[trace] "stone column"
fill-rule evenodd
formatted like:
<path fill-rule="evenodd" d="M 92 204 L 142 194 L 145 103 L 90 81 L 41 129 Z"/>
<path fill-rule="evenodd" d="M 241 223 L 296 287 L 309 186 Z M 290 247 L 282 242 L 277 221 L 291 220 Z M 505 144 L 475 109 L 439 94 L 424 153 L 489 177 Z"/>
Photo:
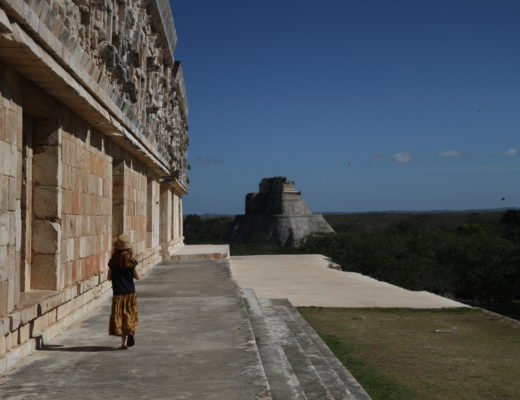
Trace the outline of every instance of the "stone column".
<path fill-rule="evenodd" d="M 183 236 L 183 202 L 182 197 L 179 197 L 179 218 L 180 224 L 179 228 L 180 232 L 179 233 L 181 238 L 185 238 Z"/>
<path fill-rule="evenodd" d="M 33 195 L 32 175 L 33 163 L 33 137 L 34 128 L 33 119 L 24 114 L 23 123 L 23 154 L 20 175 L 20 179 L 26 183 L 21 186 L 21 202 L 20 207 L 21 229 L 21 238 L 20 247 L 21 253 L 20 270 L 20 290 L 26 292 L 30 290 L 31 286 L 32 247 Z"/>
<path fill-rule="evenodd" d="M 112 178 L 113 182 L 112 199 L 112 232 L 113 240 L 119 236 L 125 233 L 125 200 L 124 202 L 125 180 L 124 176 L 125 170 L 125 165 L 124 160 L 118 160 L 114 159 L 112 169 L 113 167 Z"/>
<path fill-rule="evenodd" d="M 178 209 L 177 205 L 178 197 L 175 191 L 173 191 L 172 196 L 172 240 L 176 240 L 178 237 Z"/>
<path fill-rule="evenodd" d="M 146 242 L 146 247 L 153 248 L 159 245 L 159 222 L 160 218 L 159 201 L 159 183 L 151 178 L 148 178 L 148 183 L 146 205 L 146 229 L 147 233 Z"/>
<path fill-rule="evenodd" d="M 152 178 L 148 178 L 147 187 L 147 248 L 153 248 L 159 244 L 159 183 Z"/>
<path fill-rule="evenodd" d="M 169 250 L 169 244 L 171 239 L 172 231 L 172 201 L 171 190 L 168 183 L 160 183 L 160 236 L 161 254 L 164 260 L 170 260 L 171 256 Z"/>
<path fill-rule="evenodd" d="M 61 192 L 62 182 L 61 143 L 62 134 L 59 121 L 55 119 L 37 119 L 35 125 L 33 164 L 33 212 L 34 218 L 32 226 L 32 241 L 33 253 L 31 273 L 31 289 L 45 289 L 58 290 L 63 287 L 61 268 L 61 227 L 62 197 Z"/>

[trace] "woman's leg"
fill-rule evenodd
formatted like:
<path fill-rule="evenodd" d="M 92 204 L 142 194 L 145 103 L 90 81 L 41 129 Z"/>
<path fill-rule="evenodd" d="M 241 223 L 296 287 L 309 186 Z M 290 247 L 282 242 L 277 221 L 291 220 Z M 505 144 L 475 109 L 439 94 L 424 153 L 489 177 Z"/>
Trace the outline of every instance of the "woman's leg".
<path fill-rule="evenodd" d="M 125 335 L 121 335 L 122 343 L 121 341 L 121 346 L 122 348 L 127 347 L 127 336 Z"/>

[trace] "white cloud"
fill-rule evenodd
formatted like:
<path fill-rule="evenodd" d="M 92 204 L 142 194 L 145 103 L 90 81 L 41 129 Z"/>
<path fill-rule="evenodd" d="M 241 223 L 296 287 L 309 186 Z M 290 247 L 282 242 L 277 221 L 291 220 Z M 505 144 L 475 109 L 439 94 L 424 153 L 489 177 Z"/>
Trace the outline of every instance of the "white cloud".
<path fill-rule="evenodd" d="M 392 161 L 402 163 L 406 163 L 411 161 L 412 160 L 412 156 L 410 153 L 406 152 L 402 152 L 394 154 L 390 157 L 390 161 Z"/>
<path fill-rule="evenodd" d="M 517 155 L 518 150 L 514 148 L 512 148 L 505 151 L 504 150 L 504 155 L 509 157 L 513 157 Z"/>
<path fill-rule="evenodd" d="M 452 158 L 461 157 L 465 155 L 463 154 L 465 153 L 454 150 L 446 150 L 448 151 L 444 151 L 439 154 L 441 157 Z"/>

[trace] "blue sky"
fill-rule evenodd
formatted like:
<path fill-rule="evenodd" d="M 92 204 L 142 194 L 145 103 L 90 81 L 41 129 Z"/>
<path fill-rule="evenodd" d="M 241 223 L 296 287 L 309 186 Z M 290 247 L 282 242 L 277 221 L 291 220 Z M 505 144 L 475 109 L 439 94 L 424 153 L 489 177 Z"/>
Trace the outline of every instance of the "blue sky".
<path fill-rule="evenodd" d="M 520 1 L 366 0 L 173 0 L 172 5 L 179 41 L 175 57 L 183 62 L 190 109 L 190 194 L 184 198 L 184 213 L 243 213 L 245 193 L 256 191 L 262 177 L 285 176 L 294 181 L 313 211 L 346 211 L 458 209 L 520 207 Z"/>

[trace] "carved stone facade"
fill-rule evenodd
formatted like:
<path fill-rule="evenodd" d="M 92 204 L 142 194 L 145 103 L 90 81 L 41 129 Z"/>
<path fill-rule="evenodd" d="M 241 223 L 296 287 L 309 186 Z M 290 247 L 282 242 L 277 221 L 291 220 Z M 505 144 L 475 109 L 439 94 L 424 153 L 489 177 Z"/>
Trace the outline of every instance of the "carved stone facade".
<path fill-rule="evenodd" d="M 300 192 L 294 188 L 294 182 L 284 177 L 263 178 L 259 185 L 259 192 L 247 194 L 245 202 L 245 215 L 238 215 L 230 224 L 224 235 L 224 240 L 234 243 L 244 243 L 262 240 L 274 240 L 283 246 L 298 246 L 308 234 L 319 232 L 335 232 L 320 214 L 312 214 L 302 197 Z"/>
<path fill-rule="evenodd" d="M 80 318 L 110 293 L 110 285 L 105 276 L 114 238 L 123 233 L 129 235 L 142 270 L 171 257 L 171 253 L 183 244 L 182 221 L 182 196 L 187 193 L 188 108 L 181 64 L 173 58 L 177 39 L 168 0 L 0 0 L 0 374 L 34 349 L 39 341 L 50 337 Z"/>

